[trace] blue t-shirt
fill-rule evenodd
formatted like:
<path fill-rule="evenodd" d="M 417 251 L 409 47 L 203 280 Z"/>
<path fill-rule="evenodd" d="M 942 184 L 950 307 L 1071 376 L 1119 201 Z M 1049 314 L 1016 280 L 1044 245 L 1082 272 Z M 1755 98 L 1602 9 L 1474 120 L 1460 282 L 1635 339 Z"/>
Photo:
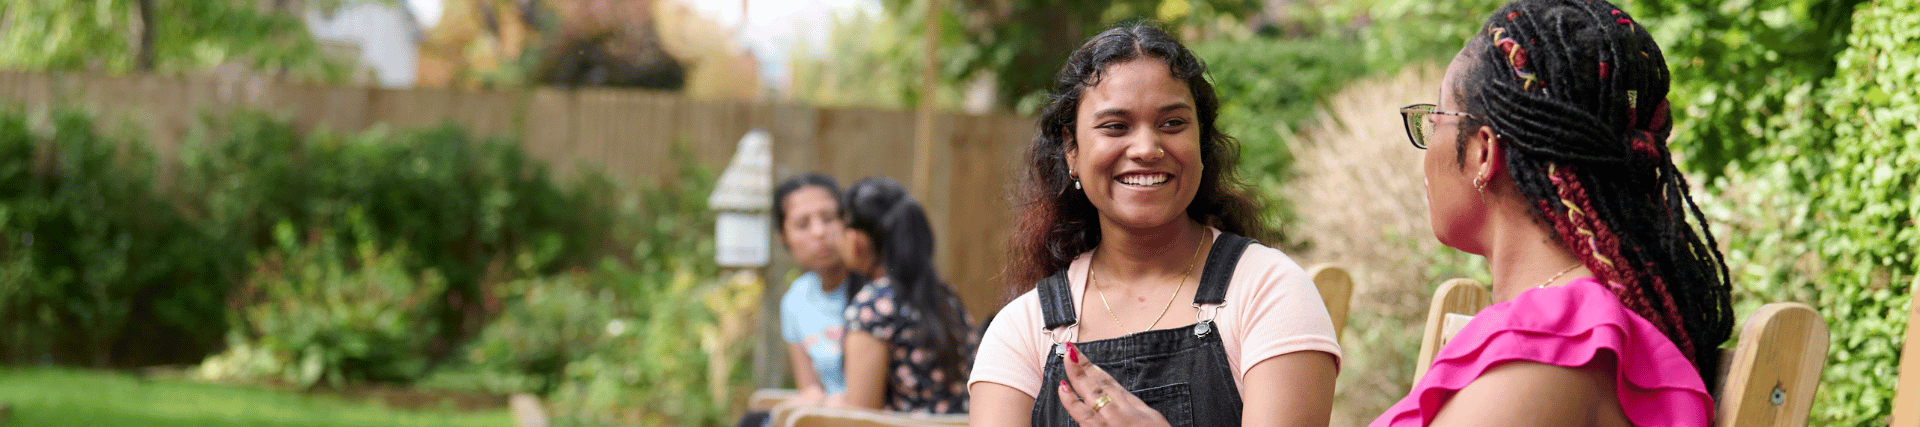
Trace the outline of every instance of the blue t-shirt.
<path fill-rule="evenodd" d="M 821 280 L 817 274 L 809 272 L 796 279 L 791 285 L 781 301 L 781 324 L 784 339 L 789 343 L 801 345 L 806 351 L 826 394 L 842 394 L 846 389 L 842 364 L 843 356 L 841 344 L 844 331 L 843 310 L 847 304 L 843 288 L 836 287 L 832 292 L 823 292 Z"/>

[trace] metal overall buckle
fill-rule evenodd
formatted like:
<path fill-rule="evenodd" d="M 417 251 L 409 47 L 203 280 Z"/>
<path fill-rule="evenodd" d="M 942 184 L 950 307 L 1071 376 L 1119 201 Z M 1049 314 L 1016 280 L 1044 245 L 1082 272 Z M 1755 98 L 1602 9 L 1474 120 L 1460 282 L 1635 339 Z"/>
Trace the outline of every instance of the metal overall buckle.
<path fill-rule="evenodd" d="M 1198 303 L 1191 304 L 1196 310 L 1196 322 L 1193 332 L 1196 337 L 1203 337 L 1213 330 L 1212 324 L 1217 315 L 1220 308 L 1225 306 L 1225 303 L 1215 304 L 1211 304 L 1204 306 Z M 1213 309 L 1211 311 L 1207 310 L 1209 308 Z"/>

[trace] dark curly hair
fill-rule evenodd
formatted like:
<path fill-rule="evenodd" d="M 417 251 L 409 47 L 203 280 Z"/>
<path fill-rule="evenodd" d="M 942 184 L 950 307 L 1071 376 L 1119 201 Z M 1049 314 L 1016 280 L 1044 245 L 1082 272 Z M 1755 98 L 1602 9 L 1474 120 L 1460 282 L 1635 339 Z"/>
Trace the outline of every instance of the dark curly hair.
<path fill-rule="evenodd" d="M 1518 191 L 1536 208 L 1536 219 L 1551 226 L 1557 236 L 1599 280 L 1609 284 L 1624 305 L 1655 325 L 1692 360 L 1707 385 L 1715 382 L 1718 359 L 1717 347 L 1729 337 L 1733 321 L 1727 267 L 1701 211 L 1690 196 L 1687 181 L 1674 164 L 1666 143 L 1672 127 L 1668 93 L 1671 79 L 1660 49 L 1646 30 L 1626 12 L 1603 0 L 1518 0 L 1500 8 L 1468 44 L 1461 58 L 1470 64 L 1455 88 L 1477 125 L 1489 125 L 1505 149 L 1505 166 Z"/>
<path fill-rule="evenodd" d="M 1025 178 L 1013 206 L 1021 210 L 1010 241 L 1012 258 L 1005 275 L 1010 296 L 1031 290 L 1039 280 L 1070 264 L 1073 258 L 1097 246 L 1101 240 L 1097 210 L 1082 192 L 1073 191 L 1064 153 L 1071 142 L 1083 92 L 1100 82 L 1101 73 L 1111 65 L 1149 57 L 1166 61 L 1174 77 L 1185 81 L 1196 104 L 1203 170 L 1198 192 L 1186 211 L 1189 217 L 1224 231 L 1263 240 L 1274 234 L 1261 220 L 1257 202 L 1237 175 L 1240 148 L 1236 140 L 1220 131 L 1216 123 L 1220 103 L 1207 77 L 1204 63 L 1168 33 L 1145 23 L 1125 23 L 1099 33 L 1073 52 L 1055 79 L 1050 101 L 1040 113 L 1037 134 L 1027 150 Z"/>

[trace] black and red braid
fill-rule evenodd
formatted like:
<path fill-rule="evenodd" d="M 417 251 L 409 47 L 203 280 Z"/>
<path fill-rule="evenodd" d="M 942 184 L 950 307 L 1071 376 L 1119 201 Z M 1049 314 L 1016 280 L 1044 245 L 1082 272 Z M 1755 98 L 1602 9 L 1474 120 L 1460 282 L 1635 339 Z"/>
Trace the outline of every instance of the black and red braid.
<path fill-rule="evenodd" d="M 1671 113 L 1666 98 L 1671 80 L 1663 56 L 1649 34 L 1626 13 L 1604 0 L 1522 0 L 1508 4 L 1493 15 L 1467 49 L 1472 64 L 1456 89 L 1477 123 L 1491 127 L 1505 148 L 1507 169 L 1518 190 L 1537 210 L 1537 219 L 1552 227 L 1555 235 L 1633 311 L 1654 324 L 1691 359 L 1707 384 L 1715 382 L 1718 346 L 1732 334 L 1731 289 L 1724 259 L 1665 143 L 1671 131 Z"/>

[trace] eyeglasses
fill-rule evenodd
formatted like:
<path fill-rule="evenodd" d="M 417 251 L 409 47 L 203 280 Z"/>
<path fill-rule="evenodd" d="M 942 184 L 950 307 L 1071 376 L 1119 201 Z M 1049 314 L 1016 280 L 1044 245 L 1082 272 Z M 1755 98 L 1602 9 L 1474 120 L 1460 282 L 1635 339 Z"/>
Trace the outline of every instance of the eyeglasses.
<path fill-rule="evenodd" d="M 1433 124 L 1426 117 L 1436 114 L 1456 116 L 1469 119 L 1475 118 L 1469 113 L 1437 110 L 1437 106 L 1433 104 L 1415 104 L 1400 109 L 1400 113 L 1403 117 L 1403 123 L 1411 142 L 1416 148 L 1424 149 L 1428 147 L 1428 137 L 1434 133 Z"/>

